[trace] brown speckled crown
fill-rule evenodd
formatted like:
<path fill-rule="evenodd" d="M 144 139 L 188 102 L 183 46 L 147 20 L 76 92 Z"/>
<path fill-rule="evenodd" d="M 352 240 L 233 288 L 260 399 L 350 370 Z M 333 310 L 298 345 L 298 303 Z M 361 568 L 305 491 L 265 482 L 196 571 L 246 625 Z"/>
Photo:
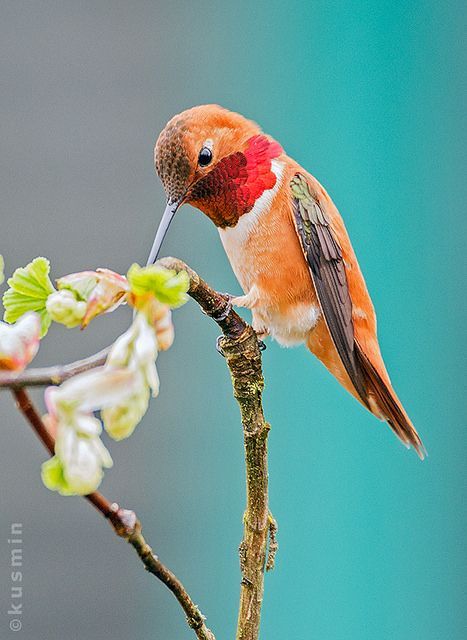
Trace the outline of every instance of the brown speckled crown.
<path fill-rule="evenodd" d="M 163 184 L 168 200 L 172 202 L 178 200 L 183 196 L 191 170 L 185 143 L 185 137 L 188 132 L 185 122 L 181 117 L 170 122 L 161 133 L 156 144 L 155 153 L 155 168 Z"/>
<path fill-rule="evenodd" d="M 277 177 L 271 170 L 271 161 L 282 153 L 280 145 L 262 133 L 258 125 L 242 116 L 216 105 L 201 105 L 184 111 L 171 119 L 160 134 L 155 150 L 155 168 L 163 184 L 169 203 L 182 201 L 193 205 L 207 215 L 218 227 L 235 226 L 240 216 L 251 210 L 255 202 L 264 191 L 274 186 Z M 212 157 L 208 165 L 199 164 L 199 153 L 206 144 L 211 149 Z"/>

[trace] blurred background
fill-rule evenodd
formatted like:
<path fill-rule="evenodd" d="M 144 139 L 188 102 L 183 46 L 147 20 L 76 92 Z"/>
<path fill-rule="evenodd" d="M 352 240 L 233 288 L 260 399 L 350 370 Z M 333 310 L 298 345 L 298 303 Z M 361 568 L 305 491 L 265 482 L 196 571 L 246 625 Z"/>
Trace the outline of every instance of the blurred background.
<path fill-rule="evenodd" d="M 266 578 L 262 637 L 339 640 L 461 639 L 466 637 L 466 485 L 465 356 L 463 337 L 466 176 L 465 137 L 465 2 L 209 2 L 1 0 L 0 5 L 1 145 L 0 149 L 1 245 L 7 275 L 39 254 L 51 259 L 53 277 L 102 265 L 124 273 L 133 261 L 145 262 L 165 199 L 153 169 L 153 142 L 171 115 L 195 104 L 217 102 L 256 120 L 327 187 L 344 217 L 378 313 L 381 347 L 395 386 L 427 446 L 430 457 L 423 463 L 400 445 L 388 428 L 364 411 L 304 349 L 284 350 L 271 343 L 264 355 L 266 415 L 270 421 L 270 499 L 279 527 L 280 548 L 275 571 Z M 102 482 L 103 493 L 140 514 L 148 541 L 183 581 L 220 639 L 234 637 L 239 587 L 238 549 L 245 498 L 242 434 L 226 366 L 215 350 L 216 329 L 191 301 L 175 314 L 175 347 L 160 356 L 161 393 L 129 442 L 109 443 L 115 465 Z M 27 640 L 188 639 L 192 636 L 172 595 L 142 569 L 138 559 L 82 499 L 56 496 L 40 484 L 40 465 L 46 454 L 14 407 L 9 393 L 0 395 L 2 442 L 0 456 L 0 637 L 8 638 L 10 525 L 23 523 L 23 628 L 17 635 Z M 184 259 L 220 291 L 240 292 L 213 226 L 201 213 L 185 206 L 174 222 L 163 252 Z M 42 345 L 35 365 L 70 361 L 104 347 L 130 324 L 130 312 L 122 310 L 96 321 L 85 333 L 54 327 Z"/>

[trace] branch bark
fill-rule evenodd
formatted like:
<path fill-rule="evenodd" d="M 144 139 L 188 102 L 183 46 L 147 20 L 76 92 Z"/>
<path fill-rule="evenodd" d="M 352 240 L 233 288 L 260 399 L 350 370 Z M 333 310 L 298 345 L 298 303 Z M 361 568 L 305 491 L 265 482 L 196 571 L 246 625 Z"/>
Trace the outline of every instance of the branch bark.
<path fill-rule="evenodd" d="M 267 439 L 270 426 L 265 419 L 262 406 L 262 393 L 264 385 L 260 352 L 256 332 L 232 308 L 228 297 L 215 291 L 184 263 L 175 258 L 166 258 L 159 261 L 162 266 L 179 271 L 185 270 L 190 276 L 189 294 L 201 307 L 206 314 L 215 320 L 224 333 L 218 344 L 225 358 L 231 374 L 234 395 L 240 408 L 244 439 L 246 474 L 246 510 L 244 516 L 244 536 L 239 548 L 240 564 L 242 574 L 239 611 L 236 640 L 257 640 L 259 633 L 269 529 L 274 535 L 269 567 L 272 568 L 277 545 L 275 538 L 276 525 L 269 513 L 268 495 Z"/>
<path fill-rule="evenodd" d="M 108 347 L 88 357 L 68 364 L 41 368 L 33 368 L 18 372 L 0 372 L 0 389 L 4 388 L 17 389 L 28 386 L 39 386 L 58 385 L 77 374 L 102 365 L 104 364 L 110 348 Z"/>

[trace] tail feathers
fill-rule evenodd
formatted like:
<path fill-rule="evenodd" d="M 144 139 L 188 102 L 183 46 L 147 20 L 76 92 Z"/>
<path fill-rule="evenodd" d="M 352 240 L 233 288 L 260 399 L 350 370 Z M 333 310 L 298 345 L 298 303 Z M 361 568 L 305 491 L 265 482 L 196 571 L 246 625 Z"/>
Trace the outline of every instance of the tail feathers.
<path fill-rule="evenodd" d="M 412 445 L 416 451 L 419 457 L 423 460 L 426 454 L 425 448 L 417 432 L 390 385 L 389 381 L 385 382 L 363 351 L 357 341 L 355 344 L 355 350 L 361 369 L 365 379 L 365 384 L 368 396 L 368 403 L 373 412 L 380 415 L 382 419 L 386 421 L 397 436 L 408 448 Z"/>

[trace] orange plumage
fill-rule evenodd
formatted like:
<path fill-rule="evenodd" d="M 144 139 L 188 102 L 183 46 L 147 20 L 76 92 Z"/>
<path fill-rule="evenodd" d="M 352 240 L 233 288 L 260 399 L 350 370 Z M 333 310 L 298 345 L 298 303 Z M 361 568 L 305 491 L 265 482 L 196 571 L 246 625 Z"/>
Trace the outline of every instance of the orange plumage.
<path fill-rule="evenodd" d="M 232 300 L 234 304 L 251 309 L 254 327 L 260 337 L 269 335 L 285 346 L 305 343 L 342 385 L 380 419 L 386 420 L 404 444 L 412 445 L 423 458 L 423 445 L 393 389 L 379 349 L 374 309 L 342 218 L 328 194 L 316 179 L 288 156 L 272 138 L 263 134 L 255 123 L 215 105 L 205 105 L 185 111 L 171 120 L 159 137 L 155 151 L 156 169 L 165 187 L 172 213 L 184 202 L 191 203 L 205 213 L 217 226 L 228 257 L 245 294 Z"/>

